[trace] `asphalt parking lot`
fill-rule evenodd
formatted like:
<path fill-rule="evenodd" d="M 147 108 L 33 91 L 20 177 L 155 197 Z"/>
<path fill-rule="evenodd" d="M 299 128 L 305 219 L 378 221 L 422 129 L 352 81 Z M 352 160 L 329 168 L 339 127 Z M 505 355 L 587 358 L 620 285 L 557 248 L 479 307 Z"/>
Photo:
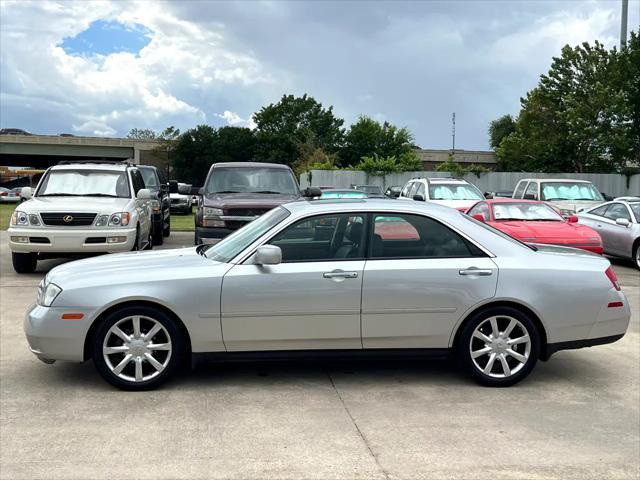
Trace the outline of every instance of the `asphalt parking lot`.
<path fill-rule="evenodd" d="M 21 326 L 24 312 L 35 299 L 36 287 L 45 272 L 60 261 L 40 262 L 37 274 L 17 276 L 12 270 L 5 231 L 0 236 L 0 479 L 143 478 L 346 478 L 636 478 L 640 476 L 640 276 L 627 262 L 613 263 L 623 288 L 635 309 L 627 336 L 615 344 L 558 353 L 547 363 L 539 363 L 533 374 L 521 384 L 505 390 L 478 387 L 444 361 L 244 364 L 238 365 L 206 365 L 152 393 L 123 393 L 112 388 L 96 374 L 91 363 L 43 365 L 28 350 Z M 193 233 L 174 233 L 163 248 L 191 244 Z"/>

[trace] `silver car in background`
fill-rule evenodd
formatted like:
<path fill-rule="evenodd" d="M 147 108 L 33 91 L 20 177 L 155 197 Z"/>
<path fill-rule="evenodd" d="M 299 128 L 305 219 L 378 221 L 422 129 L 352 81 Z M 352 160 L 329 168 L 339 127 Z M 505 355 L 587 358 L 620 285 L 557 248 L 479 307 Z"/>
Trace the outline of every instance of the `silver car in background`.
<path fill-rule="evenodd" d="M 604 254 L 631 259 L 640 270 L 640 197 L 621 197 L 596 207 L 578 214 L 580 223 L 589 226 L 598 232 L 602 239 L 604 248 Z"/>
<path fill-rule="evenodd" d="M 82 362 L 91 358 L 104 379 L 121 389 L 142 390 L 160 386 L 196 353 L 220 359 L 234 359 L 312 356 L 390 356 L 453 355 L 478 382 L 491 386 L 509 386 L 527 377 L 539 359 L 546 360 L 556 351 L 614 342 L 626 334 L 631 308 L 607 259 L 581 250 L 549 245 L 529 246 L 451 208 L 431 203 L 362 199 L 296 201 L 275 208 L 214 245 L 145 253 L 118 254 L 69 263 L 53 268 L 40 284 L 37 301 L 26 314 L 24 327 L 31 352 L 47 363 L 57 360 Z"/>

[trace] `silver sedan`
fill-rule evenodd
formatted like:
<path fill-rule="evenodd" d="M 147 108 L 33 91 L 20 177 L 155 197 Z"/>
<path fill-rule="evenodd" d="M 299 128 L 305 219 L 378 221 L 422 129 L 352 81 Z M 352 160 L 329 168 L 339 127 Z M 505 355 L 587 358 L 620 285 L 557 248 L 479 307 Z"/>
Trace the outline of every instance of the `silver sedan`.
<path fill-rule="evenodd" d="M 110 383 L 122 389 L 139 390 L 160 386 L 195 354 L 223 360 L 308 356 L 453 356 L 481 384 L 506 387 L 527 377 L 538 360 L 547 360 L 555 351 L 614 342 L 626 334 L 631 310 L 607 259 L 581 250 L 554 246 L 528 246 L 451 208 L 427 203 L 363 199 L 298 201 L 274 209 L 213 246 L 107 256 L 68 263 L 52 269 L 40 285 L 36 304 L 28 310 L 23 326 L 32 352 L 47 363 L 59 360 L 81 362 L 92 358 L 100 374 Z"/>
<path fill-rule="evenodd" d="M 614 256 L 631 259 L 635 262 L 636 266 L 640 269 L 640 197 L 621 197 L 588 210 L 578 213 L 580 222 L 596 230 L 602 238 L 605 253 Z"/>

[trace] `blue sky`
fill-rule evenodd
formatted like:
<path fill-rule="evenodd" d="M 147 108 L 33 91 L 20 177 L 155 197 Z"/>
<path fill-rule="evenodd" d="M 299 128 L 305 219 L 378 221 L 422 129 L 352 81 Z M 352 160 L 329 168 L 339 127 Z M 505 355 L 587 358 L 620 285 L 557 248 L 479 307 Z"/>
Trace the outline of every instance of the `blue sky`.
<path fill-rule="evenodd" d="M 488 149 L 487 127 L 490 121 L 505 113 L 518 114 L 520 98 L 534 86 L 564 45 L 599 40 L 611 48 L 619 42 L 620 0 L 474 1 L 322 1 L 192 1 L 140 2 L 118 1 L 84 2 L 43 0 L 39 1 L 2 1 L 0 14 L 0 126 L 22 128 L 35 133 L 110 136 L 125 136 L 131 128 L 148 128 L 159 131 L 172 124 L 183 130 L 199 124 L 252 126 L 251 117 L 255 111 L 287 94 L 310 94 L 325 105 L 332 105 L 348 126 L 362 114 L 410 128 L 418 144 L 426 148 L 449 148 L 451 144 L 451 112 L 456 112 L 456 148 Z M 637 30 L 640 22 L 640 0 L 630 0 L 628 28 Z"/>

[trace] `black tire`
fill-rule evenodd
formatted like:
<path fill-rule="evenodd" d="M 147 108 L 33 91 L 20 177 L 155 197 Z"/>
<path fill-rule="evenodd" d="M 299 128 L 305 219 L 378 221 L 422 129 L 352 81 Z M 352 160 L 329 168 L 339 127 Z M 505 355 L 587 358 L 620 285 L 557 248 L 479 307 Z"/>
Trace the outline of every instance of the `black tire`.
<path fill-rule="evenodd" d="M 162 245 L 164 242 L 163 227 L 162 222 L 154 227 L 153 235 L 153 239 L 154 245 Z"/>
<path fill-rule="evenodd" d="M 169 237 L 170 235 L 170 215 L 169 218 L 167 220 L 167 225 L 164 227 L 163 232 L 163 236 L 165 237 Z"/>
<path fill-rule="evenodd" d="M 524 379 L 533 369 L 540 355 L 540 335 L 536 326 L 532 319 L 521 311 L 510 307 L 491 307 L 475 314 L 464 326 L 456 346 L 456 356 L 462 367 L 480 384 L 493 387 L 504 387 L 512 385 Z M 502 337 L 496 339 L 495 343 L 489 344 L 484 341 L 474 337 L 472 343 L 472 337 L 478 326 L 482 329 L 491 328 L 491 317 L 496 317 L 497 326 L 501 336 L 507 329 L 513 318 L 517 324 L 513 329 L 511 334 L 515 338 L 524 338 L 525 333 L 529 338 L 529 350 L 527 355 L 527 344 L 521 343 L 509 347 Z M 475 361 L 471 355 L 471 347 L 476 351 L 492 347 L 491 351 L 478 357 Z M 496 376 L 505 373 L 505 368 L 500 358 L 503 355 L 511 375 L 500 377 Z M 505 349 L 509 349 L 522 358 L 526 358 L 525 362 L 520 361 L 510 355 Z M 491 354 L 495 357 L 487 374 L 480 367 L 486 368 L 491 360 Z M 491 336 L 490 330 L 485 330 L 486 335 Z M 495 351 L 503 353 L 494 354 Z"/>
<path fill-rule="evenodd" d="M 635 243 L 632 253 L 632 260 L 636 267 L 640 270 L 640 240 Z"/>
<path fill-rule="evenodd" d="M 92 356 L 95 367 L 103 378 L 112 385 L 122 390 L 135 391 L 151 390 L 159 387 L 171 378 L 185 363 L 187 354 L 186 341 L 184 335 L 173 319 L 160 310 L 146 306 L 130 306 L 112 312 L 103 320 L 96 330 L 92 344 Z M 148 380 L 135 381 L 136 362 L 132 359 L 127 362 L 121 373 L 125 376 L 131 376 L 131 380 L 122 377 L 113 372 L 112 367 L 124 358 L 126 354 L 112 354 L 109 358 L 111 367 L 107 362 L 103 353 L 103 346 L 105 342 L 105 337 L 109 337 L 108 344 L 114 337 L 110 330 L 117 322 L 122 322 L 121 330 L 130 336 L 134 333 L 125 326 L 129 324 L 127 319 L 134 316 L 141 317 L 140 323 L 142 334 L 150 331 L 150 324 L 149 319 L 161 324 L 164 330 L 159 332 L 151 339 L 151 343 L 171 343 L 171 349 L 164 358 L 158 357 L 165 364 L 164 369 Z M 156 371 L 149 361 L 142 360 L 144 372 L 149 375 Z"/>
<path fill-rule="evenodd" d="M 140 243 L 140 235 L 139 226 L 137 226 L 136 229 L 136 234 L 134 243 L 132 247 L 131 251 L 138 251 L 140 248 L 139 241 Z"/>
<path fill-rule="evenodd" d="M 24 253 L 12 252 L 12 262 L 14 270 L 18 273 L 32 273 L 36 270 L 38 257 L 38 253 Z"/>

